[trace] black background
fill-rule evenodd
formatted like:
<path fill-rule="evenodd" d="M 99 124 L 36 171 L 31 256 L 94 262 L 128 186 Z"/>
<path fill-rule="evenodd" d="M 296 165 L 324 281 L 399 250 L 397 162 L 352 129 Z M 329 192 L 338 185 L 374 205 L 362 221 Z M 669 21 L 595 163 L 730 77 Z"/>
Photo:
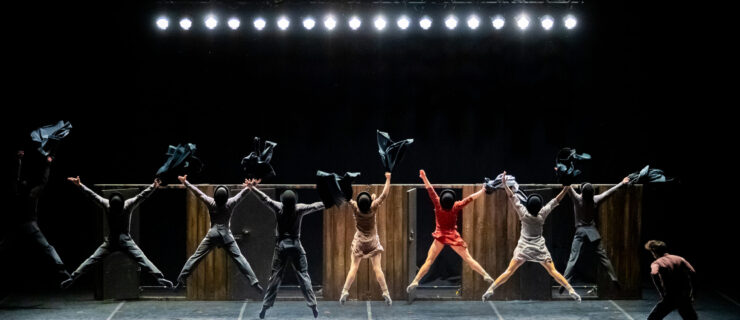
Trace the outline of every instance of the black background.
<path fill-rule="evenodd" d="M 288 35 L 252 33 L 248 21 L 236 35 L 223 28 L 210 34 L 195 30 L 186 36 L 172 23 L 170 31 L 160 33 L 152 23 L 161 9 L 150 3 L 107 2 L 98 4 L 60 3 L 19 8 L 6 42 L 7 98 L 3 112 L 3 160 L 12 161 L 19 140 L 35 127 L 61 118 L 72 122 L 74 129 L 58 153 L 40 218 L 41 228 L 71 269 L 98 246 L 87 204 L 63 178 L 80 175 L 85 183 L 149 183 L 169 144 L 193 142 L 206 166 L 200 175 L 189 177 L 193 183 L 240 183 L 239 160 L 251 150 L 251 137 L 260 136 L 278 142 L 273 163 L 279 175 L 268 183 L 313 183 L 315 170 L 363 172 L 360 183 L 383 183 L 375 142 L 375 129 L 388 131 L 394 139 L 416 139 L 393 179 L 393 183 L 419 183 L 418 168 L 426 169 L 432 183 L 477 183 L 506 169 L 522 183 L 554 183 L 553 156 L 558 149 L 567 145 L 594 156 L 585 169 L 589 182 L 614 183 L 648 163 L 681 180 L 677 185 L 652 188 L 653 208 L 644 210 L 643 238 L 664 238 L 674 252 L 692 260 L 706 287 L 731 287 L 738 282 L 729 264 L 737 219 L 724 187 L 735 175 L 722 169 L 730 164 L 732 116 L 716 111 L 718 98 L 703 91 L 715 66 L 701 52 L 704 38 L 689 26 L 670 23 L 679 10 L 674 6 L 593 2 L 579 7 L 579 26 L 575 31 L 545 34 L 536 27 L 526 34 L 512 30 L 471 34 L 438 32 L 433 35 L 370 32 L 330 36 L 301 32 L 295 20 Z M 45 269 L 32 267 L 24 270 L 31 275 Z M 40 291 L 54 286 L 37 282 Z M 724 147 L 712 149 L 717 141 Z"/>

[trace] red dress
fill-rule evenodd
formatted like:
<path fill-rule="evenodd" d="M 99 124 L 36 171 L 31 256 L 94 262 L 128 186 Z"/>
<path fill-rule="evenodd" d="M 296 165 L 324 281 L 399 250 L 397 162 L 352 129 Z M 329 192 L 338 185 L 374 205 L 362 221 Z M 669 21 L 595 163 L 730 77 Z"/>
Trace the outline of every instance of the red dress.
<path fill-rule="evenodd" d="M 455 246 L 461 246 L 467 248 L 467 245 L 460 235 L 457 230 L 457 216 L 461 213 L 463 208 L 473 200 L 472 196 L 467 197 L 462 200 L 455 202 L 451 210 L 446 210 L 441 207 L 439 196 L 436 193 L 432 187 L 426 187 L 430 197 L 433 203 L 436 221 L 436 230 L 431 234 L 435 239 L 446 245 Z"/>

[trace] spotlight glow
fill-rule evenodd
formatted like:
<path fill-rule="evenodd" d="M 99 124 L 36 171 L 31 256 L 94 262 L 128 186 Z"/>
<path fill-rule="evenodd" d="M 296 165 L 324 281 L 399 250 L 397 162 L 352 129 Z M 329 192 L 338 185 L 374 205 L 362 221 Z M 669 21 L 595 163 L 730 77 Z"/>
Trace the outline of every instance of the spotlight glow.
<path fill-rule="evenodd" d="M 432 23 L 432 19 L 426 16 L 419 21 L 419 23 L 420 27 L 425 30 L 427 30 L 431 27 Z"/>
<path fill-rule="evenodd" d="M 468 27 L 473 30 L 477 29 L 479 27 L 480 23 L 480 21 L 478 17 L 474 15 L 472 15 L 468 18 L 467 23 Z"/>
<path fill-rule="evenodd" d="M 530 22 L 530 21 L 529 17 L 525 14 L 520 14 L 516 19 L 517 26 L 522 30 L 524 30 L 529 26 Z"/>
<path fill-rule="evenodd" d="M 577 23 L 577 19 L 572 15 L 567 15 L 564 20 L 565 27 L 568 29 L 572 29 L 576 27 Z"/>
<path fill-rule="evenodd" d="M 205 19 L 205 24 L 208 29 L 213 29 L 217 27 L 218 23 L 218 21 L 214 16 L 210 15 Z"/>
<path fill-rule="evenodd" d="M 303 19 L 303 26 L 308 30 L 312 30 L 316 23 L 314 19 L 310 17 Z"/>
<path fill-rule="evenodd" d="M 492 24 L 495 29 L 499 30 L 504 27 L 505 23 L 505 21 L 503 17 L 499 15 L 499 16 L 494 17 L 493 21 L 492 19 Z"/>
<path fill-rule="evenodd" d="M 256 29 L 260 31 L 264 29 L 266 25 L 266 22 L 263 18 L 259 17 L 261 18 L 256 18 L 253 23 L 253 24 L 255 28 Z"/>
<path fill-rule="evenodd" d="M 378 16 L 374 21 L 374 25 L 376 29 L 381 31 L 386 27 L 387 23 L 387 22 L 382 16 Z"/>
<path fill-rule="evenodd" d="M 337 22 L 333 16 L 327 16 L 324 21 L 324 25 L 326 29 L 331 30 L 332 30 L 336 27 L 337 23 Z"/>
<path fill-rule="evenodd" d="M 184 30 L 188 30 L 190 29 L 192 25 L 192 21 L 188 18 L 182 18 L 179 23 L 180 27 Z"/>
<path fill-rule="evenodd" d="M 284 16 L 280 18 L 279 19 L 277 22 L 278 27 L 282 30 L 286 30 L 290 25 L 290 21 L 285 17 Z"/>
<path fill-rule="evenodd" d="M 157 19 L 156 24 L 158 28 L 162 30 L 166 30 L 168 28 L 169 24 L 169 23 L 168 19 L 164 17 L 161 17 Z"/>
<path fill-rule="evenodd" d="M 239 28 L 240 24 L 240 20 L 236 18 L 230 18 L 227 23 L 229 27 L 233 30 L 235 30 Z"/>
<path fill-rule="evenodd" d="M 356 30 L 360 27 L 362 22 L 361 21 L 358 17 L 354 16 L 349 20 L 349 25 L 352 30 Z"/>
<path fill-rule="evenodd" d="M 542 28 L 546 30 L 550 30 L 553 26 L 554 25 L 554 21 L 552 17 L 550 15 L 546 15 L 541 18 L 541 24 Z"/>
<path fill-rule="evenodd" d="M 410 26 L 410 20 L 405 16 L 401 16 L 397 21 L 397 25 L 400 29 L 405 30 Z"/>
<path fill-rule="evenodd" d="M 452 30 L 455 29 L 458 23 L 458 22 L 457 18 L 451 15 L 445 21 L 445 25 L 448 29 Z"/>

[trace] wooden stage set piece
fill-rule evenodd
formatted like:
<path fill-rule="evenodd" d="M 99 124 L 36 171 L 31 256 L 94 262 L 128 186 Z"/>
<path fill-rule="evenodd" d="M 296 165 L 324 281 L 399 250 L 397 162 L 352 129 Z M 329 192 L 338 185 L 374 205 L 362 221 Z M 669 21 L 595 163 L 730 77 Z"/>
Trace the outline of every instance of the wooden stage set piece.
<path fill-rule="evenodd" d="M 596 272 L 599 298 L 612 299 L 641 299 L 640 235 L 641 229 L 642 185 L 621 188 L 598 208 L 597 226 L 601 233 L 603 244 L 614 266 L 621 285 L 619 289 L 609 284 L 603 271 Z M 426 255 L 426 250 L 418 253 L 409 251 L 415 247 L 416 227 L 413 222 L 417 215 L 435 215 L 431 212 L 414 212 L 419 201 L 430 201 L 422 184 L 393 184 L 387 199 L 377 214 L 378 235 L 385 250 L 382 254 L 382 266 L 392 298 L 399 301 L 408 298 L 405 289 L 419 267 L 413 265 L 414 255 Z M 483 196 L 463 209 L 461 234 L 468 244 L 471 254 L 493 278 L 502 273 L 511 259 L 519 237 L 520 224 L 516 213 L 507 205 L 504 190 L 497 190 L 492 194 Z M 265 207 L 251 194 L 235 211 L 232 220 L 232 231 L 242 251 L 252 266 L 263 286 L 267 285 L 274 246 L 274 229 L 275 219 L 271 211 Z M 353 215 L 348 205 L 331 208 L 322 213 L 323 224 L 322 296 L 325 301 L 338 300 L 350 265 L 350 247 L 355 230 Z M 188 281 L 187 298 L 191 300 L 226 300 L 261 299 L 244 280 L 224 250 L 218 249 L 211 252 L 196 269 Z M 521 299 L 550 300 L 553 286 L 557 285 L 540 265 L 526 262 L 509 281 L 496 290 L 495 300 L 510 300 Z M 567 196 L 546 220 L 544 235 L 558 270 L 562 273 L 567 260 L 574 231 L 572 204 Z M 189 191 L 186 196 L 187 242 L 185 256 L 191 256 L 210 226 L 208 211 Z M 350 299 L 369 300 L 382 300 L 381 291 L 368 260 L 361 262 L 355 282 L 350 291 Z M 478 300 L 489 285 L 468 266 L 463 263 L 460 296 L 461 300 Z M 561 185 L 531 185 L 519 185 L 524 190 L 536 190 L 547 202 L 560 191 Z M 294 189 L 313 189 L 314 185 L 263 185 L 260 189 L 275 199 L 275 190 Z M 482 188 L 482 184 L 465 184 L 441 185 L 434 187 L 462 189 L 462 198 Z M 354 185 L 354 192 L 368 191 L 380 195 L 383 185 Z M 216 185 L 198 185 L 207 194 L 211 194 Z M 594 185 L 600 194 L 612 185 Z M 240 185 L 229 185 L 233 195 L 240 189 Z M 104 185 L 105 188 L 124 186 Z M 426 249 L 430 244 L 422 244 Z"/>

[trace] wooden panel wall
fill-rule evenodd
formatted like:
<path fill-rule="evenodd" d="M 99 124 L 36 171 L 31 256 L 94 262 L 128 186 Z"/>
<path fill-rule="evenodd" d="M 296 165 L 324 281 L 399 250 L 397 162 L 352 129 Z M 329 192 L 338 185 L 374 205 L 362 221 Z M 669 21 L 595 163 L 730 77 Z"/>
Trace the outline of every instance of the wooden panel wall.
<path fill-rule="evenodd" d="M 599 297 L 612 299 L 619 298 L 641 298 L 641 291 L 640 281 L 641 277 L 640 254 L 642 249 L 641 238 L 642 201 L 643 189 L 642 185 L 624 186 L 599 206 L 599 215 L 597 219 L 597 225 L 602 236 L 602 243 L 615 269 L 621 288 L 617 288 L 610 284 L 607 276 L 603 269 L 599 267 Z M 597 189 L 599 193 L 606 191 L 612 185 L 598 185 Z"/>
<path fill-rule="evenodd" d="M 382 254 L 382 266 L 392 298 L 398 300 L 406 298 L 405 286 L 407 281 L 406 276 L 408 268 L 407 255 L 408 246 L 407 237 L 407 199 L 406 192 L 409 188 L 401 185 L 391 187 L 390 194 L 377 214 L 377 225 L 380 241 L 385 250 Z M 338 300 L 351 264 L 351 243 L 356 229 L 351 209 L 348 204 L 338 208 L 334 208 L 324 211 L 324 275 L 323 296 L 325 300 Z M 369 300 L 382 300 L 380 288 L 368 258 L 360 264 L 356 279 L 350 290 L 350 299 Z M 355 194 L 366 191 L 380 195 L 383 185 L 363 186 L 354 186 Z"/>
<path fill-rule="evenodd" d="M 228 289 L 227 272 L 228 274 L 227 256 L 225 250 L 213 250 L 201 261 L 187 281 L 187 299 L 192 300 L 228 300 Z M 187 231 L 187 256 L 190 257 L 194 252 L 210 228 L 210 220 L 208 211 L 205 205 L 190 192 L 187 192 L 186 201 L 188 230 Z M 215 187 L 211 185 L 197 187 L 207 194 L 212 194 Z"/>
<path fill-rule="evenodd" d="M 486 271 L 494 278 L 506 270 L 516 247 L 520 231 L 520 223 L 516 213 L 507 202 L 506 195 L 503 190 L 498 190 L 491 194 L 483 196 L 463 209 L 463 237 L 466 241 L 472 257 L 477 260 Z M 470 268 L 467 264 L 463 263 L 462 286 L 462 299 L 467 300 L 479 300 L 489 285 L 481 276 Z M 510 278 L 508 282 L 497 289 L 494 298 L 501 300 L 518 299 L 521 273 L 517 272 Z M 463 198 L 479 190 L 483 185 L 463 186 Z"/>
<path fill-rule="evenodd" d="M 615 267 L 622 286 L 620 291 L 605 283 L 600 284 L 600 297 L 611 298 L 640 298 L 640 271 L 639 258 L 640 248 L 642 186 L 632 186 L 621 190 L 601 206 L 597 222 L 603 238 L 603 243 Z M 520 225 L 517 215 L 507 206 L 504 191 L 498 191 L 479 199 L 465 208 L 462 215 L 463 223 L 463 236 L 468 244 L 471 255 L 495 278 L 506 269 L 518 241 Z M 406 299 L 405 287 L 408 283 L 408 234 L 407 191 L 420 185 L 392 185 L 390 195 L 378 214 L 377 220 L 380 240 L 385 249 L 382 258 L 382 266 L 391 295 L 396 300 Z M 350 266 L 351 256 L 350 248 L 355 230 L 351 209 L 347 205 L 326 210 L 323 217 L 324 229 L 323 298 L 330 301 L 338 299 Z M 188 281 L 187 298 L 194 300 L 228 300 L 228 258 L 223 250 L 214 250 L 204 259 Z M 188 191 L 187 196 L 187 254 L 191 256 L 210 227 L 207 209 Z M 350 292 L 350 299 L 369 300 L 381 300 L 380 290 L 369 261 L 363 261 Z M 478 300 L 488 286 L 477 273 L 465 264 L 462 276 L 462 298 L 466 300 Z M 525 296 L 520 290 L 532 290 L 528 284 L 525 289 L 521 284 L 523 272 L 530 275 L 526 269 L 521 269 L 508 282 L 497 290 L 494 299 L 519 299 Z M 383 185 L 359 185 L 354 187 L 355 193 L 369 190 L 373 193 L 380 194 Z M 480 189 L 482 185 L 462 185 L 463 195 L 467 196 Z M 208 195 L 213 192 L 213 186 L 199 186 Z M 598 190 L 603 191 L 610 186 L 598 185 Z M 543 271 L 535 277 L 548 276 Z M 572 214 L 572 207 L 566 212 L 561 214 Z"/>

